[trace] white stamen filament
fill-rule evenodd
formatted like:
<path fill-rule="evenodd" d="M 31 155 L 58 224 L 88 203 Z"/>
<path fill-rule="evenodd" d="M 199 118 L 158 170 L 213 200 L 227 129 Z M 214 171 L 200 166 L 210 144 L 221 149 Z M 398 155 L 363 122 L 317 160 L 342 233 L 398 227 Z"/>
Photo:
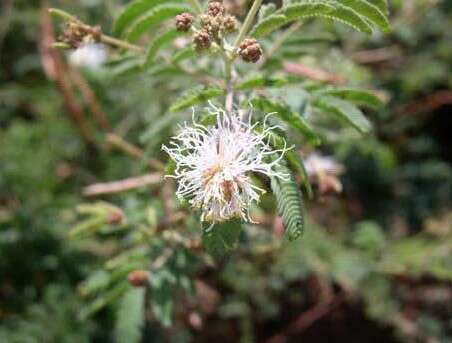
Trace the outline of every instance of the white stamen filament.
<path fill-rule="evenodd" d="M 271 177 L 286 178 L 287 175 L 274 171 L 274 166 L 278 164 L 287 149 L 273 150 L 268 142 L 273 127 L 267 127 L 265 118 L 262 132 L 256 132 L 255 128 L 259 123 L 251 124 L 251 117 L 248 122 L 244 122 L 236 112 L 228 113 L 221 109 L 212 106 L 212 114 L 216 115 L 217 121 L 215 126 L 206 127 L 197 123 L 193 119 L 193 126 L 183 125 L 180 133 L 171 140 L 168 146 L 161 147 L 176 163 L 176 167 L 173 177 L 178 180 L 177 196 L 188 199 L 192 206 L 201 210 L 201 221 L 220 222 L 236 217 L 252 222 L 250 215 L 250 208 L 253 203 L 258 203 L 261 196 L 265 191 L 254 185 L 251 180 L 251 173 L 259 173 Z M 272 161 L 267 161 L 272 154 L 278 156 Z"/>

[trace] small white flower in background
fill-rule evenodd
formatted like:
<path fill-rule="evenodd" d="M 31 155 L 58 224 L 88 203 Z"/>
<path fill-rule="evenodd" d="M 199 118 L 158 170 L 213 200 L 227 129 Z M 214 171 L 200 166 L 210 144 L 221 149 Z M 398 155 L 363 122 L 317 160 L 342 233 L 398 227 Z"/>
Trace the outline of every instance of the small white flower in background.
<path fill-rule="evenodd" d="M 309 155 L 304 159 L 304 163 L 310 182 L 318 184 L 320 193 L 324 194 L 332 192 L 337 193 L 342 192 L 342 184 L 338 177 L 345 172 L 345 166 L 331 157 L 322 155 L 314 152 Z"/>
<path fill-rule="evenodd" d="M 282 158 L 286 149 L 273 150 L 268 142 L 271 131 L 274 127 L 267 127 L 264 120 L 262 132 L 255 132 L 257 124 L 251 125 L 251 120 L 243 121 L 237 112 L 227 113 L 221 109 L 212 106 L 211 114 L 216 115 L 217 121 L 215 126 L 206 127 L 194 122 L 192 126 L 183 125 L 181 132 L 170 141 L 169 146 L 163 146 L 163 150 L 176 162 L 176 168 L 174 176 L 178 181 L 177 196 L 189 199 L 192 206 L 201 210 L 201 221 L 220 222 L 233 218 L 238 218 L 252 222 L 250 215 L 250 206 L 259 201 L 260 197 L 265 191 L 254 185 L 251 180 L 251 173 L 257 173 L 280 178 L 287 178 L 288 175 L 276 172 L 274 168 Z"/>
<path fill-rule="evenodd" d="M 106 47 L 102 44 L 96 43 L 87 43 L 82 46 L 78 48 L 74 51 L 70 53 L 69 57 L 69 61 L 71 65 L 79 67 L 84 67 L 88 68 L 93 69 L 100 67 L 106 61 L 108 56 Z"/>

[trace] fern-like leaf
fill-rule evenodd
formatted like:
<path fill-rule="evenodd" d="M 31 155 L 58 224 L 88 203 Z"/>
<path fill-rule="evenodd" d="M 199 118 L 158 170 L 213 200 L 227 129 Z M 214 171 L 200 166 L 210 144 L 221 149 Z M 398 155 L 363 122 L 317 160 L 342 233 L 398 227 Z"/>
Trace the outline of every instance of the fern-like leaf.
<path fill-rule="evenodd" d="M 129 41 L 134 42 L 138 40 L 148 31 L 156 27 L 167 20 L 174 18 L 177 15 L 190 9 L 188 5 L 177 3 L 172 2 L 168 2 L 163 4 L 156 6 L 144 14 L 136 21 L 131 25 L 126 35 L 126 37 Z"/>
<path fill-rule="evenodd" d="M 288 239 L 292 241 L 300 237 L 304 231 L 304 207 L 301 193 L 296 183 L 290 170 L 287 166 L 281 163 L 274 169 L 278 172 L 286 174 L 289 176 L 287 180 L 273 177 L 271 180 L 271 188 L 276 198 L 278 214 L 282 217 L 285 229 L 285 233 Z"/>
<path fill-rule="evenodd" d="M 197 104 L 201 104 L 206 102 L 210 99 L 221 96 L 225 93 L 224 89 L 217 87 L 200 87 L 183 94 L 170 108 L 170 112 L 177 112 Z"/>

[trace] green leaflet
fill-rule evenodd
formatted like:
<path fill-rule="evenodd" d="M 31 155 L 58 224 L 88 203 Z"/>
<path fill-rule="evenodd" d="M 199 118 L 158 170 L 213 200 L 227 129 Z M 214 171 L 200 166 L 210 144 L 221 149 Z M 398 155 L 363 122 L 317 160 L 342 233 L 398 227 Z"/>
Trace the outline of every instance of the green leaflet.
<path fill-rule="evenodd" d="M 219 87 L 200 87 L 183 94 L 170 108 L 170 112 L 177 112 L 197 104 L 201 104 L 206 102 L 210 99 L 224 95 L 225 91 Z"/>
<path fill-rule="evenodd" d="M 271 181 L 271 187 L 276 199 L 278 212 L 281 216 L 284 224 L 286 237 L 291 241 L 292 241 L 300 237 L 304 231 L 304 208 L 301 194 L 290 170 L 283 164 L 281 163 L 274 169 L 278 172 L 284 173 L 288 175 L 288 180 L 272 177 Z"/>
<path fill-rule="evenodd" d="M 388 19 L 385 14 L 385 13 L 380 10 L 378 6 L 373 5 L 370 1 L 364 0 L 335 0 L 339 3 L 352 9 L 357 13 L 363 17 L 369 20 L 374 24 L 380 29 L 385 32 L 388 32 L 390 29 L 390 25 Z"/>
<path fill-rule="evenodd" d="M 156 6 L 167 2 L 167 0 L 136 0 L 128 4 L 115 21 L 113 25 L 113 33 L 116 35 L 122 35 L 133 22 L 140 18 L 142 14 L 146 12 Z M 173 0 L 173 2 L 178 2 L 178 0 Z"/>
<path fill-rule="evenodd" d="M 369 91 L 347 88 L 337 88 L 331 89 L 321 90 L 313 93 L 316 96 L 323 96 L 328 95 L 340 98 L 344 100 L 352 102 L 358 105 L 362 105 L 367 106 L 372 108 L 376 108 L 381 107 L 384 103 L 380 98 L 373 93 Z"/>
<path fill-rule="evenodd" d="M 252 106 L 256 108 L 265 113 L 273 113 L 282 120 L 294 128 L 306 137 L 312 144 L 316 145 L 320 143 L 320 139 L 314 131 L 309 125 L 303 117 L 297 113 L 291 110 L 290 107 L 285 104 L 279 103 L 276 102 L 263 97 L 259 97 L 251 100 L 250 102 Z"/>
<path fill-rule="evenodd" d="M 294 3 L 286 5 L 275 12 L 265 17 L 256 24 L 251 33 L 253 37 L 261 37 L 269 34 L 290 22 L 311 17 L 322 17 L 342 22 L 344 24 L 348 25 L 361 32 L 372 33 L 372 25 L 374 25 L 383 31 L 389 31 L 390 28 L 387 16 L 387 7 L 384 0 L 380 0 L 375 4 L 365 0 L 315 0 L 310 2 Z"/>
<path fill-rule="evenodd" d="M 371 124 L 363 114 L 359 108 L 349 102 L 336 97 L 330 96 L 323 96 L 316 99 L 313 103 L 314 106 L 326 112 L 333 114 L 340 119 L 346 122 L 362 133 L 366 133 L 370 132 L 371 128 Z"/>
<path fill-rule="evenodd" d="M 128 41 L 135 42 L 141 38 L 143 34 L 152 29 L 156 27 L 165 21 L 173 18 L 177 15 L 190 9 L 187 5 L 170 2 L 154 7 L 143 15 L 136 21 L 131 25 L 126 35 Z"/>
<path fill-rule="evenodd" d="M 141 341 L 143 324 L 145 320 L 144 303 L 145 287 L 140 287 L 134 288 L 130 287 L 125 293 L 120 300 L 116 315 L 114 333 L 115 331 L 115 341 L 118 343 L 137 343 Z"/>
<path fill-rule="evenodd" d="M 251 32 L 250 35 L 257 38 L 260 37 L 265 36 L 278 29 L 287 23 L 288 21 L 287 17 L 282 14 L 274 14 L 265 18 L 256 25 Z"/>
<path fill-rule="evenodd" d="M 223 257 L 226 253 L 234 248 L 239 238 L 242 228 L 240 220 L 233 220 L 223 223 L 215 224 L 214 226 L 210 227 L 204 229 L 202 235 L 203 245 L 212 256 L 219 258 Z"/>
<path fill-rule="evenodd" d="M 146 57 L 145 66 L 151 66 L 154 61 L 160 49 L 165 45 L 169 44 L 175 39 L 185 34 L 184 32 L 177 31 L 176 29 L 172 29 L 170 30 L 160 34 L 150 45 L 147 52 Z"/>

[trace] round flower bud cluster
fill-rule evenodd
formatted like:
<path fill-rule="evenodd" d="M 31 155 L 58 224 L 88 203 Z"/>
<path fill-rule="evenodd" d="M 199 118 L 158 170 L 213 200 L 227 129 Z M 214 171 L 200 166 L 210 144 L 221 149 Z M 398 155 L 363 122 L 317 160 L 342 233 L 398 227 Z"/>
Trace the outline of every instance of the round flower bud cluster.
<path fill-rule="evenodd" d="M 238 30 L 238 23 L 235 17 L 226 14 L 226 11 L 222 1 L 215 0 L 208 3 L 206 12 L 200 16 L 200 22 L 201 28 L 193 36 L 193 40 L 196 50 L 200 51 L 208 49 L 214 41 L 221 46 L 223 37 Z M 185 31 L 191 27 L 193 21 L 193 17 L 188 17 L 186 12 L 176 17 L 176 26 L 178 30 Z"/>
<path fill-rule="evenodd" d="M 249 62 L 256 63 L 261 57 L 263 53 L 262 49 L 259 43 L 256 39 L 252 38 L 245 38 L 239 47 L 239 54 L 241 57 L 245 62 Z"/>
<path fill-rule="evenodd" d="M 176 27 L 178 31 L 186 32 L 190 29 L 194 19 L 193 15 L 186 12 L 176 16 Z"/>
<path fill-rule="evenodd" d="M 72 48 L 79 48 L 84 45 L 88 43 L 92 43 L 100 41 L 102 35 L 102 31 L 100 26 L 91 27 L 77 22 L 67 22 L 64 26 L 63 33 L 58 40 L 68 45 Z"/>

